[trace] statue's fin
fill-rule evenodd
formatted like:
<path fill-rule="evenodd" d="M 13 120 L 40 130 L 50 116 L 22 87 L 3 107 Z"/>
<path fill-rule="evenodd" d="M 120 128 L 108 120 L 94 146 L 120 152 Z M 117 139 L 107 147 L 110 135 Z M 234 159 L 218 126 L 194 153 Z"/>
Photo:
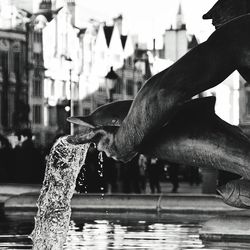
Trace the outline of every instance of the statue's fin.
<path fill-rule="evenodd" d="M 180 125 L 181 124 L 194 123 L 194 121 L 200 122 L 202 121 L 211 119 L 211 117 L 215 115 L 215 107 L 216 97 L 212 96 L 208 96 L 210 97 L 206 97 L 193 99 L 184 103 L 184 104 L 179 107 L 179 109 L 170 121 L 169 125 L 173 123 L 173 125 L 178 124 L 179 127 Z"/>
<path fill-rule="evenodd" d="M 76 124 L 87 127 L 93 128 L 107 126 L 119 126 L 126 116 L 129 110 L 132 103 L 132 100 L 127 100 L 123 101 L 118 101 L 103 105 L 98 108 L 88 116 L 82 116 L 71 117 L 67 118 L 67 121 Z"/>
<path fill-rule="evenodd" d="M 216 97 L 214 96 L 207 96 L 209 97 L 205 97 L 193 99 L 185 103 L 181 108 L 182 112 L 189 112 L 194 111 L 197 115 L 197 113 L 206 115 L 207 114 L 214 114 L 215 112 L 215 107 Z"/>

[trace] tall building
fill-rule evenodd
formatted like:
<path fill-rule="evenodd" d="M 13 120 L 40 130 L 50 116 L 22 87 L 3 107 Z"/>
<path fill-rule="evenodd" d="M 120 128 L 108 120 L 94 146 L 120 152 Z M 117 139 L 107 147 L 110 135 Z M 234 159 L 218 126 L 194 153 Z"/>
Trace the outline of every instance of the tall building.
<path fill-rule="evenodd" d="M 163 37 L 164 49 L 164 57 L 174 62 L 184 55 L 188 50 L 189 37 L 188 37 L 187 33 L 186 24 L 185 23 L 181 5 L 180 3 L 176 17 L 175 23 L 171 26 L 171 28 L 166 30 Z"/>
<path fill-rule="evenodd" d="M 0 9 L 0 104 L 1 108 L 0 111 L 0 132 L 4 134 L 23 128 L 27 128 L 30 124 L 29 117 L 28 92 L 28 76 L 29 72 L 28 63 L 28 31 L 27 24 L 29 20 L 27 12 L 17 8 L 6 1 L 7 2 L 1 2 Z"/>
<path fill-rule="evenodd" d="M 74 26 L 74 1 L 70 0 L 67 0 L 63 8 L 59 9 L 43 30 L 43 49 L 45 73 L 44 86 L 44 96 L 45 100 L 44 109 L 44 122 L 46 142 L 52 141 L 56 134 L 63 133 L 69 133 L 69 125 L 66 119 L 70 114 L 70 107 L 69 102 L 72 97 L 74 104 L 74 109 L 78 108 L 78 81 L 80 69 L 79 64 L 79 43 L 78 34 L 80 30 Z"/>
<path fill-rule="evenodd" d="M 15 132 L 24 128 L 29 128 L 36 136 L 36 141 L 43 144 L 45 143 L 44 120 L 44 74 L 45 70 L 43 62 L 43 47 L 42 30 L 57 12 L 52 9 L 51 1 L 40 1 L 37 7 L 36 13 L 31 13 L 32 7 L 36 2 L 24 1 L 11 1 L 5 0 L 0 3 L 0 65 L 0 100 L 1 104 L 0 115 L 0 131 L 5 134 L 11 132 Z M 29 11 L 23 9 L 27 7 Z"/>
<path fill-rule="evenodd" d="M 49 125 L 48 127 L 48 103 L 50 103 L 46 95 L 46 83 L 48 80 L 48 71 L 49 73 L 48 65 L 45 66 L 46 60 L 44 60 L 44 54 L 46 54 L 46 45 L 44 48 L 44 34 L 43 30 L 46 29 L 47 25 L 55 19 L 61 9 L 55 9 L 55 1 L 47 0 L 39 0 L 33 2 L 33 8 L 32 21 L 30 25 L 31 27 L 29 34 L 30 54 L 30 58 L 29 58 L 31 66 L 30 73 L 30 88 L 29 101 L 31 109 L 30 116 L 31 123 L 31 127 L 32 131 L 36 137 L 37 142 L 43 145 L 47 144 L 48 138 L 51 134 L 47 132 L 51 130 Z M 47 38 L 49 42 L 50 38 Z M 51 98 L 53 99 L 53 95 Z"/>
<path fill-rule="evenodd" d="M 180 2 L 174 21 L 170 27 L 170 29 L 166 29 L 163 35 L 163 49 L 156 49 L 156 41 L 157 40 L 153 39 L 153 48 L 150 52 L 150 62 L 152 70 L 154 74 L 166 68 L 179 59 L 190 50 L 198 45 L 198 41 L 195 35 L 189 34 L 187 30 L 184 16 L 181 3 Z"/>

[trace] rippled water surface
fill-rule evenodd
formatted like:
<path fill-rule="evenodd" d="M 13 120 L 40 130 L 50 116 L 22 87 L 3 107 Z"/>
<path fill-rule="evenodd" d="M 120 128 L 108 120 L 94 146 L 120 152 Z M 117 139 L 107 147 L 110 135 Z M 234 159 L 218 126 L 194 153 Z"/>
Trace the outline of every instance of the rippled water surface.
<path fill-rule="evenodd" d="M 250 243 L 228 242 L 219 242 L 205 241 L 200 239 L 199 231 L 202 227 L 202 223 L 187 221 L 183 223 L 173 220 L 169 221 L 165 219 L 163 220 L 148 221 L 136 219 L 107 219 L 103 220 L 99 219 L 85 219 L 89 216 L 83 218 L 72 220 L 64 249 L 69 250 L 80 249 L 95 250 L 118 249 L 116 250 L 129 249 L 141 249 L 172 250 L 183 249 L 187 250 L 196 249 L 209 249 L 218 250 L 241 249 L 250 249 Z M 21 217 L 17 217 L 9 219 L 3 216 L 0 220 L 0 249 L 32 249 L 32 243 L 28 236 L 33 228 L 34 224 L 32 218 L 26 219 Z"/>

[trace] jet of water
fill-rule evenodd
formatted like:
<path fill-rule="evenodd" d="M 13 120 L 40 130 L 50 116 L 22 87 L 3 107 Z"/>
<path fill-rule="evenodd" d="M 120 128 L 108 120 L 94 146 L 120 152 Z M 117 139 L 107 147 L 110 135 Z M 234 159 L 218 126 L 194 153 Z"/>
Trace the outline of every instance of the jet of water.
<path fill-rule="evenodd" d="M 48 249 L 55 250 L 62 249 L 65 242 L 69 226 L 71 213 L 71 208 L 70 204 L 74 191 L 77 177 L 82 165 L 84 164 L 89 144 L 84 144 L 74 145 L 67 142 L 67 137 L 62 137 L 56 142 L 52 148 L 47 162 L 44 180 L 37 203 L 38 209 L 35 219 L 35 226 L 31 236 L 33 243 L 33 250 L 39 250 Z"/>

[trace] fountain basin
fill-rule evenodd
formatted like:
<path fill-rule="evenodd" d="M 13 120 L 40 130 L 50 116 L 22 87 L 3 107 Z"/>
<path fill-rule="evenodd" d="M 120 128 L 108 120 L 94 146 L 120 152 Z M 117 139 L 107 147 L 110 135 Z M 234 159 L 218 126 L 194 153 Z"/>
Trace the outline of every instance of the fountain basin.
<path fill-rule="evenodd" d="M 134 211 L 150 213 L 167 213 L 171 212 L 190 213 L 196 213 L 213 214 L 237 211 L 242 211 L 242 209 L 234 208 L 227 205 L 216 195 L 188 194 L 165 194 L 154 195 L 122 194 L 74 194 L 71 203 L 72 212 L 107 212 L 105 211 L 114 212 L 134 212 Z M 6 214 L 19 211 L 20 212 L 36 212 L 37 210 L 36 203 L 39 195 L 38 191 L 33 193 L 26 193 L 13 196 L 5 201 L 4 208 Z"/>

